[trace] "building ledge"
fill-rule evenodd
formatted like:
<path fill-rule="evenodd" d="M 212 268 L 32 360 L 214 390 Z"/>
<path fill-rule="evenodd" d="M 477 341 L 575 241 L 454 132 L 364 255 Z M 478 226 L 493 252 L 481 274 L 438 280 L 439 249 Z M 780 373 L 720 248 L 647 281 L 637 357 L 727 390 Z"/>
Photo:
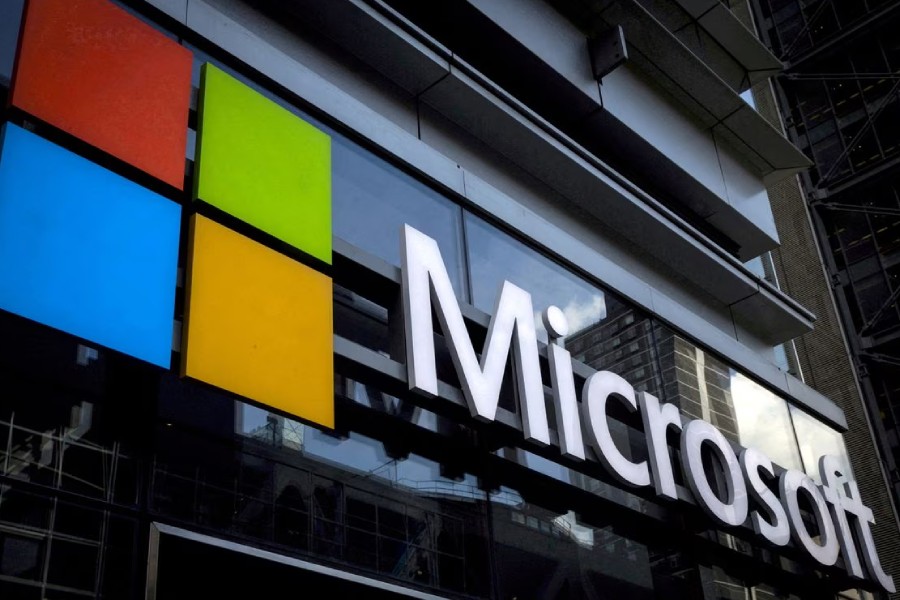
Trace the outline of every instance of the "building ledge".
<path fill-rule="evenodd" d="M 744 156 L 769 186 L 811 166 L 812 162 L 750 106 L 711 69 L 648 11 L 636 2 L 630 0 L 611 4 L 600 13 L 599 18 L 602 22 L 594 27 L 609 27 L 620 25 L 624 28 L 630 52 L 628 57 L 668 92 L 685 105 L 700 122 L 730 144 Z"/>
<path fill-rule="evenodd" d="M 748 73 L 748 83 L 737 91 L 744 91 L 749 85 L 776 75 L 784 68 L 781 62 L 762 42 L 756 35 L 745 26 L 733 12 L 718 0 L 675 0 L 697 23 L 701 27 Z"/>
<path fill-rule="evenodd" d="M 746 321 L 754 321 L 762 311 L 779 320 L 780 326 L 760 333 L 772 345 L 789 340 L 811 329 L 814 316 L 779 291 L 771 290 L 733 257 L 705 239 L 674 214 L 558 130 L 499 89 L 425 35 L 398 17 L 395 22 L 388 7 L 380 4 L 379 12 L 362 0 L 327 3 L 342 25 L 352 22 L 358 34 L 345 40 L 352 53 L 354 40 L 367 49 L 375 42 L 392 51 L 367 55 L 374 68 L 386 75 L 402 71 L 405 83 L 422 90 L 419 98 L 515 163 L 603 221 L 625 239 L 631 239 L 637 252 L 652 256 L 665 268 L 677 274 L 689 285 L 741 316 L 749 306 Z M 185 25 L 301 101 L 313 107 L 431 182 L 490 214 L 570 264 L 604 282 L 606 286 L 671 323 L 685 323 L 684 331 L 713 350 L 737 343 L 733 333 L 721 332 L 670 299 L 621 265 L 571 237 L 511 199 L 298 61 L 202 0 L 193 0 L 183 21 Z M 759 293 L 761 302 L 753 304 L 746 300 Z M 303 1 L 292 3 L 303 10 Z M 328 33 L 322 23 L 316 29 Z"/>
<path fill-rule="evenodd" d="M 642 189 L 660 199 L 714 241 L 745 261 L 778 246 L 774 228 L 748 217 L 745 201 L 729 198 L 726 189 L 691 171 L 684 161 L 655 147 L 653 141 L 619 120 L 617 104 L 606 99 L 612 89 L 598 91 L 588 59 L 587 36 L 612 25 L 616 19 L 580 29 L 575 26 L 596 16 L 565 15 L 537 2 L 521 3 L 519 11 L 508 10 L 508 0 L 449 0 L 436 10 L 411 0 L 388 0 L 393 7 L 412 18 L 454 53 L 586 149 L 621 172 L 641 181 Z M 768 183 L 805 167 L 806 159 L 683 44 L 645 10 L 636 4 L 633 9 L 642 20 L 619 18 L 625 24 L 626 42 L 643 76 L 678 101 L 697 124 L 696 131 L 703 131 L 741 157 L 749 172 L 759 177 L 768 176 Z M 633 46 L 642 39 L 655 48 L 658 38 L 675 45 L 684 53 L 683 60 L 660 69 L 660 59 L 651 60 Z M 685 71 L 685 66 L 699 67 L 712 84 L 701 90 L 706 96 L 686 94 L 683 82 L 670 77 L 670 73 Z M 606 78 L 612 87 L 616 85 L 621 67 Z M 690 72 L 684 77 L 694 83 L 699 79 Z M 650 18 L 651 36 L 645 33 Z M 611 7 L 601 14 L 611 16 Z"/>

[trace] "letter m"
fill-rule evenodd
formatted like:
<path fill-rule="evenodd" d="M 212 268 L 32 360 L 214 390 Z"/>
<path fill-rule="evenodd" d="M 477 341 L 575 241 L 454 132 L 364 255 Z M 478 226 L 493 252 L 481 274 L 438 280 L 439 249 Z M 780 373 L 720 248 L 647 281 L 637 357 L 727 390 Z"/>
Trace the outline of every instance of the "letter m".
<path fill-rule="evenodd" d="M 432 307 L 437 316 L 472 416 L 485 421 L 493 421 L 497 410 L 501 385 L 509 354 L 512 346 L 520 410 L 525 438 L 544 444 L 549 444 L 549 434 L 540 369 L 531 295 L 508 281 L 504 282 L 493 313 L 480 361 L 473 346 L 437 243 L 431 238 L 405 224 L 401 241 L 402 279 L 402 297 L 404 313 L 408 380 L 410 389 L 433 395 L 438 395 Z"/>

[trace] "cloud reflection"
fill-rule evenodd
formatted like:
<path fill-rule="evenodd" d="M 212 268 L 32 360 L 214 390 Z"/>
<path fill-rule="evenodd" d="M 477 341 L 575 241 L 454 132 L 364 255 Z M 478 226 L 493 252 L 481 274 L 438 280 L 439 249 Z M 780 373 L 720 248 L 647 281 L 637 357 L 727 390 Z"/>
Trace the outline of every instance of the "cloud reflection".
<path fill-rule="evenodd" d="M 792 430 L 787 403 L 776 395 L 739 373 L 732 371 L 730 378 L 731 393 L 737 421 L 741 445 L 758 449 L 783 468 L 802 469 L 802 464 Z"/>

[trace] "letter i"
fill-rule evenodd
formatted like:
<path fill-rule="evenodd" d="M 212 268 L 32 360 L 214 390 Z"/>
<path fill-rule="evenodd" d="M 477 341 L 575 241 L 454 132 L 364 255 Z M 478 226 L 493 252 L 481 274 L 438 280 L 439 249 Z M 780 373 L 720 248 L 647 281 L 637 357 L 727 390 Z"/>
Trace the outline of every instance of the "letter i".
<path fill-rule="evenodd" d="M 571 359 L 570 353 L 558 343 L 568 332 L 568 323 L 564 314 L 557 306 L 550 306 L 542 313 L 543 321 L 550 339 L 548 346 L 548 360 L 560 448 L 562 455 L 581 460 L 585 460 L 585 454 Z"/>

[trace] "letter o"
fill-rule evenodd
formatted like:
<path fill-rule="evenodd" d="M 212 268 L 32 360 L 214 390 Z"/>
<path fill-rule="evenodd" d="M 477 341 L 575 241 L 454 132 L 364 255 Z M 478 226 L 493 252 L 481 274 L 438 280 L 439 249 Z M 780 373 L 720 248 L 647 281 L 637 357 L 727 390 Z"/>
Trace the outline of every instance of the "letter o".
<path fill-rule="evenodd" d="M 681 459 L 688 485 L 703 510 L 720 525 L 735 526 L 742 524 L 747 518 L 749 504 L 746 487 L 739 462 L 729 442 L 720 431 L 707 422 L 700 420 L 693 420 L 685 426 L 681 438 Z M 724 467 L 724 476 L 727 489 L 726 500 L 722 501 L 711 487 L 705 473 L 702 458 L 702 445 L 707 441 L 718 455 L 720 464 Z"/>

